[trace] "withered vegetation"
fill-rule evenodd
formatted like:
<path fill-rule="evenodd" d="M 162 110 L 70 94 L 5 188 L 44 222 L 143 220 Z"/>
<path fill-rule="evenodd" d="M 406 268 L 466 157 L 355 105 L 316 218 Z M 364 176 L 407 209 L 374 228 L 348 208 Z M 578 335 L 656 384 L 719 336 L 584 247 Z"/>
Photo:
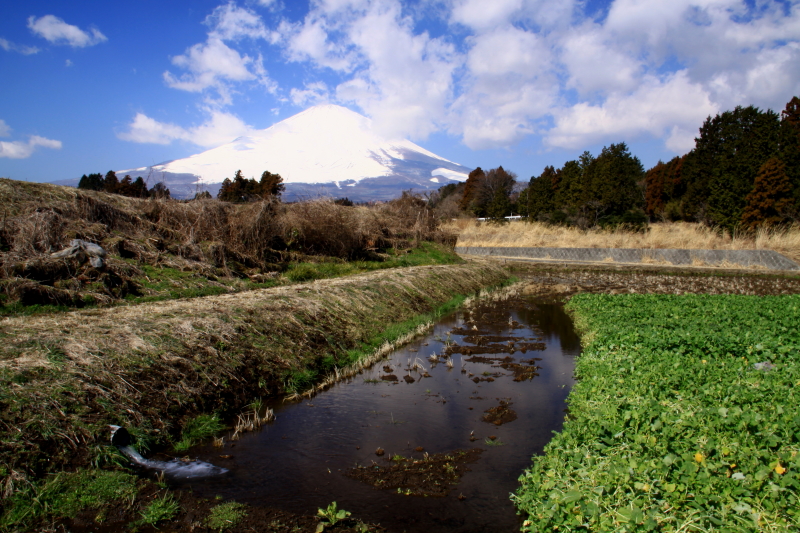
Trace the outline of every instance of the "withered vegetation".
<path fill-rule="evenodd" d="M 107 444 L 109 423 L 129 428 L 140 448 L 175 445 L 184 426 L 200 414 L 214 413 L 229 422 L 256 398 L 301 393 L 333 381 L 419 327 L 454 299 L 506 281 L 507 271 L 487 263 L 465 264 L 452 253 L 454 238 L 441 231 L 422 200 L 411 195 L 377 206 L 344 206 L 322 199 L 292 205 L 270 200 L 237 205 L 210 199 L 187 201 L 130 198 L 107 193 L 0 179 L 0 420 L 0 486 L 5 502 L 24 501 L 15 494 L 36 494 L 47 473 L 102 468 L 120 461 Z M 68 247 L 74 239 L 100 245 L 106 252 L 102 262 L 82 251 L 58 258 L 51 254 Z M 319 280 L 373 270 L 362 275 Z M 410 268 L 385 270 L 396 265 Z"/>
<path fill-rule="evenodd" d="M 303 280 L 327 276 L 307 271 L 281 277 L 295 263 L 321 263 L 340 265 L 348 260 L 365 263 L 364 269 L 377 268 L 424 241 L 452 245 L 455 238 L 439 229 L 424 201 L 409 194 L 388 203 L 370 207 L 341 206 L 326 198 L 295 204 L 282 204 L 274 199 L 238 205 L 209 198 L 184 202 L 166 199 L 141 199 L 66 187 L 0 179 L 0 200 L 2 220 L 0 224 L 0 310 L 16 309 L 39 305 L 70 307 L 115 304 L 124 299 L 138 301 L 160 298 L 203 295 L 271 286 L 290 280 Z M 74 238 L 98 244 L 109 253 L 101 268 L 92 267 L 86 256 L 55 258 L 51 254 L 68 246 Z"/>
<path fill-rule="evenodd" d="M 154 441 L 168 442 L 176 437 L 182 424 L 200 412 L 235 413 L 256 397 L 302 390 L 326 374 L 348 365 L 371 346 L 377 348 L 386 340 L 382 336 L 388 325 L 402 322 L 432 311 L 456 295 L 471 293 L 506 280 L 507 272 L 486 262 L 457 265 L 423 266 L 320 281 L 314 283 L 196 298 L 33 316 L 9 317 L 0 322 L 0 436 L 5 444 L 0 449 L 0 463 L 9 476 L 37 476 L 63 465 L 86 466 L 96 459 L 99 445 L 107 440 L 107 423 L 133 428 Z"/>

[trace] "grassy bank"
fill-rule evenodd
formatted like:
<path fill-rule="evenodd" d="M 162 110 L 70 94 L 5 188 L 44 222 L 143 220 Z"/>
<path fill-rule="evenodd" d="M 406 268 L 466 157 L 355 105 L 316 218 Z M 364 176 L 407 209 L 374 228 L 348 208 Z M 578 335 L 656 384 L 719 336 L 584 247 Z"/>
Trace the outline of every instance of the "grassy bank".
<path fill-rule="evenodd" d="M 554 226 L 538 222 L 515 221 L 501 226 L 479 222 L 469 219 L 460 219 L 445 224 L 442 229 L 458 235 L 458 246 L 493 247 L 554 247 L 577 248 L 716 249 L 734 250 L 749 249 L 765 249 L 777 251 L 795 261 L 800 261 L 800 228 L 794 227 L 787 229 L 763 229 L 754 234 L 743 234 L 732 237 L 700 224 L 679 222 L 651 224 L 647 232 L 638 233 L 629 231 L 596 229 L 582 230 L 574 227 Z"/>
<path fill-rule="evenodd" d="M 797 353 L 800 348 L 800 296 L 759 297 L 722 295 L 657 296 L 651 295 L 610 296 L 585 294 L 574 297 L 569 305 L 583 334 L 585 349 L 577 363 L 578 382 L 570 395 L 570 419 L 520 480 L 521 486 L 514 498 L 525 519 L 525 531 L 786 531 L 800 528 L 800 418 L 797 413 L 800 366 Z"/>
<path fill-rule="evenodd" d="M 0 321 L 0 409 L 1 467 L 9 494 L 45 473 L 114 461 L 107 452 L 108 423 L 131 428 L 141 444 L 160 446 L 179 441 L 182 428 L 201 413 L 235 414 L 255 398 L 296 391 L 345 365 L 404 329 L 386 333 L 390 325 L 418 321 L 421 315 L 432 313 L 459 295 L 470 294 L 508 279 L 504 270 L 486 263 L 412 267 L 297 285 L 214 296 L 28 317 L 10 317 Z"/>

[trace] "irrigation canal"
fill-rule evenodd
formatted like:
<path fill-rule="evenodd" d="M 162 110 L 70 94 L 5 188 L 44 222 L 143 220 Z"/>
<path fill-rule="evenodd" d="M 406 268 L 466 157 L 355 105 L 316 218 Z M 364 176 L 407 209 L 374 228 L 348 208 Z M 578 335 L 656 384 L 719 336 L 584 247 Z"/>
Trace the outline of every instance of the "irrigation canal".
<path fill-rule="evenodd" d="M 190 450 L 191 456 L 229 469 L 225 475 L 172 483 L 178 488 L 190 488 L 199 496 L 232 499 L 255 506 L 265 505 L 310 515 L 334 501 L 363 521 L 382 524 L 389 532 L 505 532 L 519 530 L 521 522 L 508 495 L 517 489 L 517 478 L 562 426 L 568 394 L 573 383 L 574 360 L 581 348 L 570 318 L 557 303 L 516 297 L 504 302 L 484 302 L 441 319 L 430 334 L 407 345 L 348 382 L 342 382 L 313 397 L 296 403 L 274 403 L 275 421 L 220 448 L 205 446 Z M 400 487 L 381 489 L 351 476 L 353 472 L 367 473 L 391 467 L 396 455 L 419 460 L 476 448 L 482 450 L 446 496 L 407 496 L 421 477 L 410 471 Z M 452 369 L 441 355 L 451 351 Z M 429 358 L 434 353 L 440 357 L 435 365 Z M 386 452 L 376 455 L 378 447 Z"/>

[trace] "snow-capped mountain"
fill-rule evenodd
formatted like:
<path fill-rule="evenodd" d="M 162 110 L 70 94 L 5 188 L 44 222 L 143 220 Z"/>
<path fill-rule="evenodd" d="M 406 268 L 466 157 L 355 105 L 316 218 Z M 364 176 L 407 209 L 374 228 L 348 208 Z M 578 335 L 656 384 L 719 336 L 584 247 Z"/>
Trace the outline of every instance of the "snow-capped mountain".
<path fill-rule="evenodd" d="M 151 182 L 164 181 L 175 196 L 190 197 L 200 190 L 208 190 L 214 195 L 225 178 L 232 178 L 239 169 L 245 177 L 259 179 L 264 170 L 282 175 L 286 188 L 283 199 L 290 200 L 321 196 L 346 197 L 357 201 L 384 200 L 396 197 L 404 190 L 430 190 L 455 181 L 465 181 L 471 169 L 445 159 L 407 140 L 383 138 L 372 130 L 372 120 L 343 107 L 334 105 L 320 105 L 308 109 L 270 127 L 236 139 L 229 143 L 189 157 L 152 166 L 118 171 L 119 178 L 125 175 L 148 177 Z"/>

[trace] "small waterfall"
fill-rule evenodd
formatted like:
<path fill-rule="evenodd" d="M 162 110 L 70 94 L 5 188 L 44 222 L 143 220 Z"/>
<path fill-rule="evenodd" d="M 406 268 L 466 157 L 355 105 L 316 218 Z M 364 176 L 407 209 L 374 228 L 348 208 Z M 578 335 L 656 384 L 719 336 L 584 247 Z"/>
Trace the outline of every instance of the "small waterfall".
<path fill-rule="evenodd" d="M 139 454 L 137 450 L 130 445 L 130 436 L 124 428 L 117 426 L 111 426 L 112 430 L 111 443 L 115 446 L 136 465 L 144 468 L 163 472 L 167 476 L 174 479 L 187 479 L 212 476 L 227 473 L 227 469 L 202 461 L 184 461 L 176 459 L 168 461 L 159 461 L 146 459 Z"/>

